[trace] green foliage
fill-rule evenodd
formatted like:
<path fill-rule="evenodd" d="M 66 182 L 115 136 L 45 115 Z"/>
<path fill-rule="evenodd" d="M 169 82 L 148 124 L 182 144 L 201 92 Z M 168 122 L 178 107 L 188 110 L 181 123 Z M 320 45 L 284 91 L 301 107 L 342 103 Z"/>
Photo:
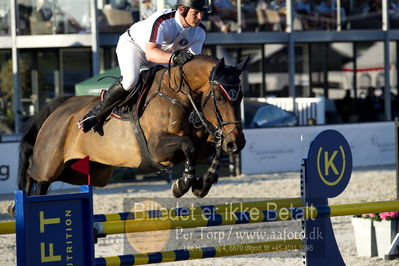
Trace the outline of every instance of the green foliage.
<path fill-rule="evenodd" d="M 10 100 L 12 99 L 13 91 L 13 79 L 12 62 L 11 58 L 1 65 L 0 70 L 0 90 L 6 93 Z M 26 60 L 22 59 L 21 58 L 19 66 L 19 76 L 21 91 L 21 97 L 30 97 L 31 93 L 31 75 L 30 66 Z"/>
<path fill-rule="evenodd" d="M 0 64 L 0 95 L 2 95 L 2 99 L 4 102 L 3 110 L 1 110 L 5 116 L 2 121 L 9 129 L 14 127 L 15 114 L 13 113 L 12 102 L 14 90 L 13 79 L 12 60 L 10 59 Z M 21 96 L 26 98 L 31 96 L 31 74 L 30 67 L 26 60 L 20 59 L 19 71 L 20 79 Z"/>
<path fill-rule="evenodd" d="M 0 72 L 0 89 L 1 91 L 6 93 L 6 98 L 11 98 L 12 96 L 13 81 L 12 78 L 12 61 L 10 60 L 8 60 L 1 65 Z"/>

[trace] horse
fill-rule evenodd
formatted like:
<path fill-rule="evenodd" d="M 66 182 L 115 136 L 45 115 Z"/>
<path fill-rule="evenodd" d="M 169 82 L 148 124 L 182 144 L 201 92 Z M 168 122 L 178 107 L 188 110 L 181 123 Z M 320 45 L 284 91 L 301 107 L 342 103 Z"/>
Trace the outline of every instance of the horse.
<path fill-rule="evenodd" d="M 198 197 L 205 197 L 213 183 L 216 183 L 220 157 L 222 153 L 238 153 L 245 146 L 245 139 L 237 112 L 242 96 L 241 82 L 239 77 L 248 62 L 249 57 L 235 66 L 226 66 L 223 58 L 219 60 L 210 56 L 196 55 L 192 60 L 182 66 L 171 66 L 157 71 L 152 84 L 146 93 L 142 93 L 139 100 L 142 107 L 140 114 L 131 109 L 129 117 L 137 117 L 131 121 L 113 118 L 106 121 L 101 130 L 84 133 L 77 128 L 77 121 L 100 100 L 98 96 L 59 96 L 43 108 L 43 110 L 28 121 L 25 127 L 20 146 L 18 180 L 18 188 L 26 191 L 28 195 L 43 195 L 47 193 L 50 184 L 56 180 L 76 185 L 87 184 L 87 175 L 72 170 L 71 165 L 82 158 L 89 156 L 90 166 L 91 185 L 102 187 L 107 185 L 114 167 L 119 166 L 139 169 L 144 171 L 165 170 L 184 161 L 184 171 L 182 177 L 173 182 L 172 189 L 174 197 L 180 197 L 190 190 Z M 208 171 L 201 177 L 195 177 L 195 163 L 212 159 Z"/>

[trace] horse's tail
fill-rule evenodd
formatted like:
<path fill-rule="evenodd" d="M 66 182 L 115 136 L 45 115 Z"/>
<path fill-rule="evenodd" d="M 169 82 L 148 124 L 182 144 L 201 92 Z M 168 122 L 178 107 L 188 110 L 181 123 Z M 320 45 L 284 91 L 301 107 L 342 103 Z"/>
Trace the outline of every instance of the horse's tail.
<path fill-rule="evenodd" d="M 30 164 L 30 159 L 32 155 L 35 142 L 39 131 L 44 122 L 53 111 L 67 100 L 73 96 L 63 95 L 56 98 L 45 106 L 41 111 L 26 122 L 23 129 L 22 139 L 20 145 L 19 158 L 18 181 L 18 189 L 22 190 L 26 189 L 27 181 L 26 175 Z"/>

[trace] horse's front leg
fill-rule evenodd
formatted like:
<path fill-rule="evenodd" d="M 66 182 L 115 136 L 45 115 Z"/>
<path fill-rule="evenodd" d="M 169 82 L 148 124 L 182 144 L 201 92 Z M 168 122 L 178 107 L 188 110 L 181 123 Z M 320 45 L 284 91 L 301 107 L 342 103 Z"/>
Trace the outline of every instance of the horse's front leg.
<path fill-rule="evenodd" d="M 185 164 L 184 171 L 182 177 L 176 180 L 174 180 L 171 187 L 174 197 L 178 198 L 182 196 L 186 193 L 187 193 L 194 183 L 195 181 L 195 165 L 191 159 L 187 158 Z"/>
<path fill-rule="evenodd" d="M 211 188 L 213 184 L 217 183 L 218 179 L 218 172 L 220 164 L 220 160 L 222 153 L 223 152 L 221 148 L 217 148 L 214 156 L 212 159 L 211 165 L 209 167 L 206 173 L 200 178 L 196 179 L 196 180 L 192 187 L 192 193 L 199 198 L 202 198 L 206 196 Z"/>
<path fill-rule="evenodd" d="M 186 136 L 180 136 L 169 134 L 163 134 L 158 138 L 149 138 L 154 141 L 148 141 L 149 150 L 153 157 L 156 161 L 174 161 L 180 151 L 184 153 L 186 160 L 184 169 L 183 176 L 172 183 L 172 190 L 174 197 L 180 197 L 184 195 L 191 188 L 195 181 L 195 146 L 193 141 L 190 137 Z"/>

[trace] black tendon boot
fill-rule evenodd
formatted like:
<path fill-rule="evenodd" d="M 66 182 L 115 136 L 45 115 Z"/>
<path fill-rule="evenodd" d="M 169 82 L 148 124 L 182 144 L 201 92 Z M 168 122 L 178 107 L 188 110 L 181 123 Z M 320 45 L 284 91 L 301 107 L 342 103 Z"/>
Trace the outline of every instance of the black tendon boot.
<path fill-rule="evenodd" d="M 117 101 L 127 96 L 129 92 L 125 90 L 118 79 L 108 90 L 103 92 L 103 96 L 101 101 L 90 111 L 86 114 L 78 124 L 78 127 L 84 131 L 82 132 L 87 132 L 98 123 L 105 120 L 110 114 Z"/>

